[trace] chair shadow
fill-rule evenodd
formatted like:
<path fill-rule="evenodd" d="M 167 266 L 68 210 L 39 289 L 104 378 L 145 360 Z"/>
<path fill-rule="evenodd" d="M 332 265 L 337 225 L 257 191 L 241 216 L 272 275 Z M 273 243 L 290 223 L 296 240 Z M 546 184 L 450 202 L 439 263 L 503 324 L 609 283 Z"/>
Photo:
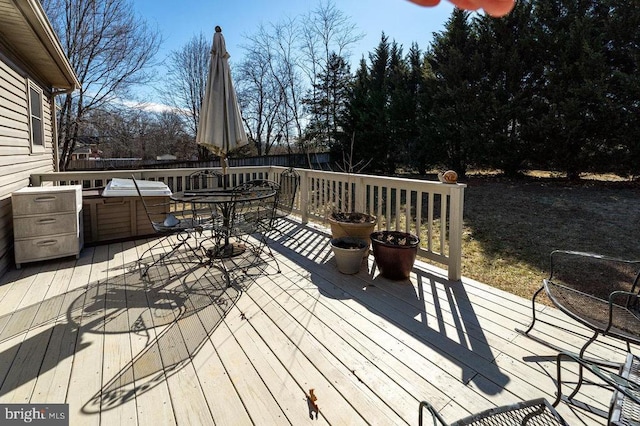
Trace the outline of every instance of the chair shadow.
<path fill-rule="evenodd" d="M 336 265 L 331 253 L 328 235 L 318 230 L 303 226 L 297 229 L 297 235 L 302 244 L 294 250 L 271 241 L 271 249 L 309 271 L 311 280 L 323 296 L 336 299 L 352 299 L 430 348 L 460 367 L 461 371 L 460 380 L 466 384 L 472 382 L 485 393 L 492 395 L 498 394 L 510 380 L 496 364 L 494 355 L 472 304 L 461 281 L 453 281 L 417 268 L 413 268 L 411 280 L 397 281 L 389 280 L 376 273 L 375 266 L 364 266 L 356 276 L 344 275 L 336 281 Z"/>
<path fill-rule="evenodd" d="M 42 328 L 43 330 L 0 352 L 0 397 L 54 368 L 65 359 L 73 356 L 91 345 L 83 336 L 90 334 L 110 334 L 133 333 L 146 339 L 143 349 L 99 390 L 89 399 L 82 409 L 83 413 L 96 413 L 124 404 L 161 383 L 191 361 L 242 294 L 238 285 L 229 286 L 229 275 L 221 268 L 196 265 L 185 269 L 182 274 L 166 279 L 170 275 L 166 265 L 159 265 L 152 268 L 147 278 L 141 279 L 140 272 L 135 269 L 93 282 L 85 286 L 51 298 L 0 317 L 0 344 Z"/>

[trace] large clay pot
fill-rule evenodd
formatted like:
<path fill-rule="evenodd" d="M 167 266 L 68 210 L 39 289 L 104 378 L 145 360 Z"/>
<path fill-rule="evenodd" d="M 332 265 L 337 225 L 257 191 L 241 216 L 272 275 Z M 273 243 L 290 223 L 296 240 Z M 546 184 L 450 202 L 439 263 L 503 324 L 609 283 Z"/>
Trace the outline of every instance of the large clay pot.
<path fill-rule="evenodd" d="M 374 216 L 362 213 L 350 213 L 345 216 L 352 217 L 357 217 L 362 220 L 359 222 L 354 222 L 338 220 L 332 215 L 329 216 L 329 220 L 332 238 L 338 238 L 348 236 L 358 238 L 365 240 L 367 244 L 367 248 L 362 257 L 368 256 L 371 239 L 370 241 L 370 235 L 374 230 L 376 223 L 376 217 Z"/>
<path fill-rule="evenodd" d="M 367 242 L 363 239 L 351 237 L 339 237 L 331 240 L 331 245 L 337 265 L 339 271 L 344 274 L 355 274 L 360 270 L 363 259 L 363 254 L 368 248 Z"/>
<path fill-rule="evenodd" d="M 393 280 L 403 280 L 408 278 L 412 269 L 417 255 L 417 251 L 420 241 L 419 237 L 413 234 L 399 231 L 379 231 L 374 232 L 370 235 L 375 263 L 380 272 L 383 277 Z"/>

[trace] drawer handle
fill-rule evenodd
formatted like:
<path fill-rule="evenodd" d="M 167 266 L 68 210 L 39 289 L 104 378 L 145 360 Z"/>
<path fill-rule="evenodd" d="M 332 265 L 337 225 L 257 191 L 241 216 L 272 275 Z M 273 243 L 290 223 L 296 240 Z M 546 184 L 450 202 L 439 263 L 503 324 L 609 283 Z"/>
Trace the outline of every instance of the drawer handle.
<path fill-rule="evenodd" d="M 57 242 L 57 240 L 45 240 L 37 243 L 37 245 L 42 247 L 47 246 L 55 245 Z"/>
<path fill-rule="evenodd" d="M 56 219 L 54 218 L 42 218 L 44 219 L 39 219 L 38 222 L 40 224 L 44 224 L 55 223 L 56 221 Z"/>
<path fill-rule="evenodd" d="M 46 202 L 55 201 L 57 197 L 53 196 L 42 196 L 44 197 L 39 197 L 35 198 L 34 202 Z"/>
<path fill-rule="evenodd" d="M 102 204 L 105 205 L 124 205 L 126 200 L 125 201 L 124 197 L 120 197 L 118 198 L 114 198 L 110 199 L 106 198 L 102 198 Z"/>

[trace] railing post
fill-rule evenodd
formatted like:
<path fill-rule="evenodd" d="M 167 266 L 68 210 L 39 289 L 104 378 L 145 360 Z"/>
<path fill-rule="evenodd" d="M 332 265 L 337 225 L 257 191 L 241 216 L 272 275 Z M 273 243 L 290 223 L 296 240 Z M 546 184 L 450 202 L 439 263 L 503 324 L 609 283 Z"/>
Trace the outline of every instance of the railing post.
<path fill-rule="evenodd" d="M 364 177 L 360 175 L 356 175 L 354 200 L 355 202 L 355 211 L 359 212 L 370 213 L 366 208 L 366 193 L 364 181 Z"/>
<path fill-rule="evenodd" d="M 31 186 L 42 186 L 42 184 L 41 175 L 37 174 L 31 174 L 30 178 L 30 182 Z"/>
<path fill-rule="evenodd" d="M 309 222 L 309 211 L 308 206 L 310 194 L 309 191 L 309 180 L 308 175 L 305 169 L 297 169 L 300 175 L 300 190 L 299 195 L 300 203 L 301 223 L 305 224 Z"/>
<path fill-rule="evenodd" d="M 449 229 L 449 252 L 448 275 L 448 280 L 457 281 L 461 279 L 462 236 L 463 222 L 464 185 L 457 185 L 451 187 L 450 194 L 450 206 Z"/>

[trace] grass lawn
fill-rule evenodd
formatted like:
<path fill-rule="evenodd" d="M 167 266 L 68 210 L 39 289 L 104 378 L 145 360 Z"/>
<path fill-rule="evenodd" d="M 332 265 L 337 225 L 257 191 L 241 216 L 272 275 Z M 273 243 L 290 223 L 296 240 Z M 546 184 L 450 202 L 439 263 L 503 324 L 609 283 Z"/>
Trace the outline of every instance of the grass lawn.
<path fill-rule="evenodd" d="M 549 272 L 549 253 L 554 249 L 563 249 L 593 252 L 630 259 L 640 259 L 640 182 L 622 181 L 600 176 L 586 178 L 576 182 L 535 174 L 518 179 L 510 179 L 488 174 L 471 174 L 461 182 L 469 185 L 465 191 L 462 275 L 466 276 L 529 299 Z"/>

